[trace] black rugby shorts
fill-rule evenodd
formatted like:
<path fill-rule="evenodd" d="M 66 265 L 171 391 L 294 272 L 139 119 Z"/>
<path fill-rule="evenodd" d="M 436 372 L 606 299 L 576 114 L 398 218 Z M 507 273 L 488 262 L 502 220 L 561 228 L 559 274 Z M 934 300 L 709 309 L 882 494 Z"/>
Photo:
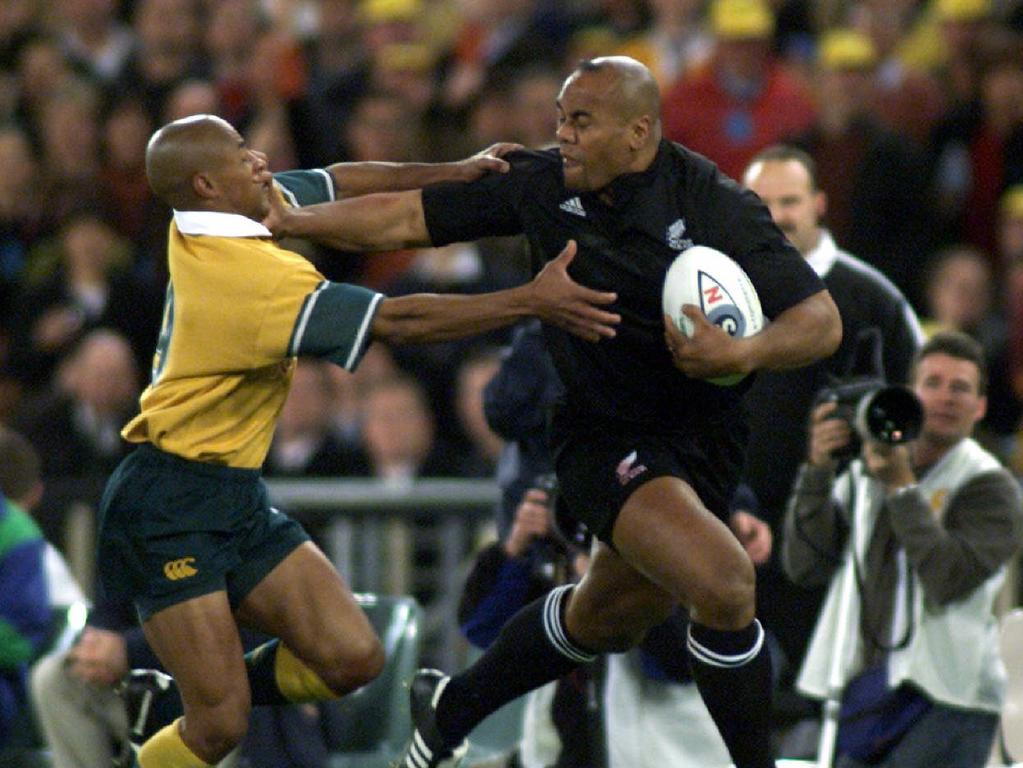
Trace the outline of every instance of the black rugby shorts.
<path fill-rule="evenodd" d="M 743 444 L 726 430 L 712 429 L 648 433 L 602 429 L 573 431 L 554 443 L 555 465 L 559 483 L 559 493 L 572 517 L 584 523 L 591 532 L 609 545 L 614 525 L 623 504 L 635 490 L 648 481 L 661 476 L 678 477 L 692 486 L 705 506 L 727 524 L 729 504 L 735 490 L 743 463 Z"/>

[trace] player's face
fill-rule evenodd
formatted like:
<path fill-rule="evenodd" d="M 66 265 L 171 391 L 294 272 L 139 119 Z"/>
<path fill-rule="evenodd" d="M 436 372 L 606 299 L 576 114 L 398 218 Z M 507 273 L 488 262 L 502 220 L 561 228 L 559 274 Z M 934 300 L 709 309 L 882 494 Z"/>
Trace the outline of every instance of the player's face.
<path fill-rule="evenodd" d="M 557 137 L 562 158 L 565 186 L 570 189 L 581 191 L 596 191 L 605 187 L 618 176 L 628 171 L 632 156 L 629 143 L 629 122 L 621 117 L 615 109 L 611 77 L 603 72 L 580 72 L 571 76 L 565 83 L 557 100 L 558 118 Z"/>
<path fill-rule="evenodd" d="M 744 179 L 746 186 L 758 195 L 768 208 L 775 223 L 802 254 L 807 255 L 818 245 L 820 234 L 818 223 L 825 210 L 825 197 L 823 193 L 812 188 L 810 176 L 803 164 L 796 160 L 769 160 L 754 163 L 747 172 Z"/>
<path fill-rule="evenodd" d="M 939 445 L 951 445 L 970 435 L 976 423 L 985 415 L 987 398 L 979 393 L 979 371 L 974 363 L 942 353 L 933 353 L 919 361 L 914 376 L 914 391 L 921 401 L 924 415 L 922 438 Z"/>
<path fill-rule="evenodd" d="M 267 156 L 261 152 L 248 148 L 240 135 L 232 129 L 230 133 L 230 141 L 226 143 L 221 165 L 216 172 L 216 177 L 221 185 L 223 194 L 229 204 L 231 210 L 260 222 L 269 213 L 272 176 L 267 167 Z"/>

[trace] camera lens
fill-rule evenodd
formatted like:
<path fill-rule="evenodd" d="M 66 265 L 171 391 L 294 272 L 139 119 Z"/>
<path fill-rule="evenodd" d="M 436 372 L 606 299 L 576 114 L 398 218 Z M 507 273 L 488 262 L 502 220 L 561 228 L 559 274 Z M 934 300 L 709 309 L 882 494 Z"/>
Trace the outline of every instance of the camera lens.
<path fill-rule="evenodd" d="M 858 406 L 856 424 L 858 429 L 863 436 L 886 444 L 897 444 L 911 441 L 919 435 L 923 419 L 922 406 L 914 393 L 905 387 L 889 386 L 880 389 L 862 399 Z"/>

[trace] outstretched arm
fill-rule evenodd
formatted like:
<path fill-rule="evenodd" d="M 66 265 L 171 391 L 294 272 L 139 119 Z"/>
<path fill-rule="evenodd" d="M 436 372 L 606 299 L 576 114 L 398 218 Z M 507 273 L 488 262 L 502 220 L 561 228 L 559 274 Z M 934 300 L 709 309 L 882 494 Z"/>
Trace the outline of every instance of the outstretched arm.
<path fill-rule="evenodd" d="M 565 249 L 528 284 L 501 291 L 475 295 L 419 294 L 383 299 L 375 316 L 370 331 L 373 337 L 396 343 L 420 343 L 441 341 L 473 335 L 510 324 L 527 317 L 534 316 L 590 341 L 615 335 L 614 327 L 621 317 L 602 308 L 616 300 L 616 294 L 596 291 L 577 284 L 567 275 L 567 267 L 576 253 L 576 243 L 570 240 Z"/>
<path fill-rule="evenodd" d="M 676 366 L 690 377 L 706 379 L 737 373 L 749 373 L 758 369 L 779 370 L 799 367 L 832 354 L 841 342 L 842 328 L 839 313 L 828 291 L 823 289 L 784 311 L 757 334 L 743 338 L 734 338 L 708 321 L 698 307 L 690 305 L 683 307 L 683 312 L 694 322 L 694 333 L 690 338 L 681 333 L 669 319 L 665 317 L 665 339 Z"/>
<path fill-rule="evenodd" d="M 518 143 L 497 143 L 470 157 L 459 161 L 447 163 L 401 163 L 379 162 L 337 163 L 326 168 L 334 180 L 338 200 L 374 193 L 413 190 L 433 183 L 456 181 L 472 181 L 488 172 L 506 173 L 509 167 L 507 161 L 501 159 L 506 153 L 522 148 Z"/>
<path fill-rule="evenodd" d="M 271 210 L 263 223 L 277 237 L 296 237 L 316 241 L 341 250 L 354 251 L 377 251 L 430 245 L 422 204 L 421 190 L 375 194 L 334 202 L 288 209 L 275 195 L 271 195 Z"/>

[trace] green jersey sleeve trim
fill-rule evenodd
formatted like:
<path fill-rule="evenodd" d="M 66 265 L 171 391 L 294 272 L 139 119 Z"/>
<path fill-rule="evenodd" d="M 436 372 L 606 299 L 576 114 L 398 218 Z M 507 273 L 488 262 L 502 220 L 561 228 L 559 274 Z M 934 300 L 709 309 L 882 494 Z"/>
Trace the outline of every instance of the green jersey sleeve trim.
<path fill-rule="evenodd" d="M 334 201 L 336 197 L 333 179 L 330 173 L 324 169 L 311 169 L 286 171 L 274 174 L 274 181 L 288 203 L 293 207 L 299 207 L 321 203 Z"/>
<path fill-rule="evenodd" d="M 370 326 L 383 295 L 359 286 L 323 281 L 304 301 L 297 317 L 288 347 L 288 356 L 304 355 L 328 359 L 349 371 L 355 370 L 370 341 Z"/>

